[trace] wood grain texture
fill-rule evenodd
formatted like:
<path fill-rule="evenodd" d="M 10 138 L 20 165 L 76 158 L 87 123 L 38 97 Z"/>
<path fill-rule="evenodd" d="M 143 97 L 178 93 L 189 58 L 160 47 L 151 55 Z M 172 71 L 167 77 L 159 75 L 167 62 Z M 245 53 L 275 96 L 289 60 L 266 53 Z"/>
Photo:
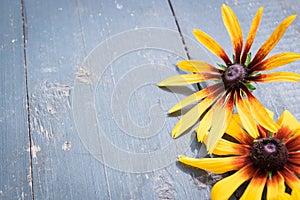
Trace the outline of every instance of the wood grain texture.
<path fill-rule="evenodd" d="M 166 114 L 168 109 L 189 94 L 197 89 L 196 87 L 160 89 L 155 85 L 165 78 L 182 72 L 175 67 L 178 61 L 188 58 L 186 52 L 192 58 L 214 63 L 221 61 L 199 45 L 192 35 L 192 29 L 197 28 L 206 32 L 218 41 L 230 55 L 232 51 L 231 41 L 222 22 L 221 11 L 222 2 L 230 5 L 237 14 L 245 36 L 257 9 L 263 4 L 265 7 L 263 19 L 253 46 L 254 52 L 263 43 L 282 19 L 291 14 L 300 12 L 300 7 L 294 4 L 292 0 L 276 0 L 271 2 L 241 1 L 188 1 L 180 0 L 128 1 L 68 0 L 58 1 L 24 0 L 23 8 L 26 14 L 23 28 L 21 3 L 1 2 L 0 51 L 1 72 L 0 129 L 4 139 L 1 140 L 1 159 L 0 198 L 15 199 L 186 199 L 209 199 L 211 185 L 220 177 L 200 170 L 182 165 L 176 161 L 176 155 L 182 154 L 194 157 L 202 157 L 205 153 L 205 148 L 195 141 L 193 130 L 176 140 L 171 138 L 171 130 L 180 117 L 180 113 L 170 116 Z M 275 112 L 275 117 L 279 116 L 284 109 L 289 109 L 300 121 L 299 92 L 299 84 L 289 83 L 260 84 L 255 94 L 264 105 Z M 299 37 L 300 24 L 297 18 L 272 52 L 293 51 L 300 52 Z M 29 96 L 31 149 L 29 147 L 26 102 L 26 95 Z M 285 71 L 295 71 L 299 73 L 298 62 L 280 68 Z M 24 51 L 26 53 L 27 77 L 24 72 Z M 24 30 L 27 47 L 24 50 L 22 34 Z M 26 83 L 27 78 L 28 90 L 26 94 Z"/>
<path fill-rule="evenodd" d="M 208 187 L 200 187 L 188 192 L 190 186 L 188 174 L 181 173 L 176 164 L 176 148 L 183 145 L 174 142 L 170 135 L 171 130 L 177 121 L 177 117 L 166 117 L 166 110 L 177 102 L 176 95 L 158 88 L 154 84 L 175 73 L 174 63 L 185 56 L 184 48 L 167 1 L 138 2 L 134 1 L 94 1 L 25 1 L 27 12 L 28 40 L 27 53 L 29 94 L 30 100 L 33 143 L 37 150 L 33 157 L 33 166 L 35 198 L 40 199 L 173 199 L 190 199 L 201 195 L 207 198 L 209 194 Z M 84 112 L 73 105 L 74 92 L 84 92 L 77 89 L 80 84 L 87 84 L 95 79 L 95 84 L 91 87 L 94 97 L 87 99 L 83 94 L 80 101 L 95 104 L 98 122 L 110 144 L 119 147 L 110 152 L 106 152 L 105 145 L 100 142 L 92 143 L 95 138 L 81 138 L 91 133 L 93 124 L 89 125 L 90 120 L 81 121 L 76 125 L 75 119 Z M 152 32 L 146 32 L 142 35 L 135 35 L 136 39 L 124 37 L 119 43 L 106 47 L 106 51 L 91 58 L 92 52 L 100 52 L 99 45 L 117 36 L 126 36 L 126 31 L 132 31 L 146 27 L 167 28 L 173 30 L 170 36 L 174 44 L 164 44 L 168 49 L 158 49 L 167 35 L 162 35 L 152 43 Z M 148 127 L 155 118 L 164 120 L 162 126 L 155 127 L 155 132 L 150 136 L 138 131 Z M 173 152 L 168 161 L 159 158 L 159 153 L 162 149 L 166 152 Z M 99 65 L 93 71 L 89 71 L 89 63 L 84 60 L 95 59 Z M 82 121 L 86 133 L 82 136 L 78 134 Z M 126 118 L 131 125 L 127 131 L 122 122 Z M 145 166 L 146 172 L 135 172 L 137 166 Z M 138 160 L 134 163 L 130 162 L 132 155 L 138 155 Z M 111 64 L 107 66 L 101 66 L 106 59 L 111 59 Z M 125 54 L 118 55 L 123 48 L 132 47 L 131 51 L 124 50 Z M 193 137 L 187 136 L 186 143 L 190 144 Z M 127 99 L 119 99 L 126 93 L 130 94 Z M 148 69 L 159 70 L 165 73 L 152 72 Z M 187 150 L 191 147 L 186 144 L 183 149 Z M 119 150 L 129 156 L 124 158 Z M 150 156 L 151 152 L 156 153 L 157 157 Z M 149 49 L 145 46 L 150 40 Z M 194 153 L 200 151 L 195 147 Z M 104 69 L 100 74 L 96 71 Z M 100 156 L 95 152 L 98 148 Z M 142 40 L 146 43 L 136 43 Z M 156 80 L 151 79 L 155 75 Z M 143 74 L 134 74 L 139 72 Z"/>
<path fill-rule="evenodd" d="M 0 199 L 32 199 L 31 185 L 30 152 L 28 134 L 28 126 L 26 102 L 26 89 L 24 67 L 24 55 L 22 17 L 21 2 L 17 1 L 12 2 L 8 1 L 0 1 L 0 8 L 1 17 L 0 28 L 0 65 L 1 69 L 0 82 L 1 82 L 0 89 L 1 98 L 0 99 L 0 128 L 1 132 L 0 153 L 1 162 L 0 169 L 1 173 L 0 180 Z"/>

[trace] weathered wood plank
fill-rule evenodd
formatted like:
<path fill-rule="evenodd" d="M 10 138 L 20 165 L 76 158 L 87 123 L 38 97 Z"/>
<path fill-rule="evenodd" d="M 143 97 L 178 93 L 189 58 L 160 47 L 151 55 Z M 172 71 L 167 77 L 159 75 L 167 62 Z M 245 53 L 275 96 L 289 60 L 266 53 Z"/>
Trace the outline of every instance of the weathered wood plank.
<path fill-rule="evenodd" d="M 193 88 L 172 93 L 160 89 L 154 84 L 176 73 L 175 63 L 185 57 L 185 51 L 173 17 L 167 1 L 147 1 L 143 2 L 129 1 L 91 1 L 24 1 L 27 9 L 28 42 L 27 53 L 29 93 L 31 109 L 32 143 L 35 150 L 33 157 L 33 166 L 35 197 L 39 199 L 72 199 L 77 198 L 102 199 L 180 199 L 207 198 L 209 190 L 200 184 L 198 188 L 190 190 L 189 175 L 181 172 L 184 168 L 177 168 L 175 157 L 190 148 L 193 136 L 187 135 L 176 141 L 170 137 L 171 130 L 178 118 L 166 116 L 166 111 L 184 96 L 179 93 L 189 94 Z M 196 153 L 200 150 L 195 148 L 192 153 Z M 144 27 L 159 27 L 153 29 Z M 198 49 L 197 44 L 194 49 Z"/>
<path fill-rule="evenodd" d="M 1 69 L 0 82 L 0 92 L 1 96 L 0 101 L 0 129 L 1 133 L 0 152 L 1 163 L 0 168 L 1 173 L 0 180 L 0 199 L 32 199 L 31 184 L 31 176 L 29 144 L 28 135 L 28 126 L 26 102 L 26 89 L 24 67 L 24 55 L 22 17 L 21 1 L 7 1 L 5 0 L 0 2 L 0 11 L 1 15 L 0 30 L 0 65 Z"/>
<path fill-rule="evenodd" d="M 36 153 L 33 156 L 33 174 L 35 199 L 73 199 L 80 198 L 95 199 L 100 193 L 103 199 L 108 199 L 109 197 L 105 175 L 104 167 L 101 165 L 90 156 L 81 143 L 76 131 L 72 116 L 71 103 L 71 99 L 72 83 L 77 70 L 78 66 L 82 61 L 85 53 L 82 33 L 80 22 L 78 5 L 76 1 L 25 1 L 25 5 L 27 10 L 27 45 L 28 80 L 31 115 L 32 143 Z"/>
<path fill-rule="evenodd" d="M 32 128 L 34 190 L 36 199 L 74 199 L 78 198 L 99 199 L 209 199 L 209 186 L 205 185 L 213 180 L 212 176 L 204 172 L 176 164 L 176 154 L 198 155 L 202 153 L 199 149 L 200 145 L 193 143 L 194 134 L 188 134 L 176 140 L 171 139 L 170 134 L 172 128 L 177 121 L 177 117 L 166 116 L 167 110 L 195 88 L 173 93 L 156 88 L 155 83 L 181 71 L 176 71 L 175 64 L 186 57 L 182 43 L 168 1 L 137 2 L 133 1 L 90 1 L 25 1 L 27 13 L 28 40 L 27 55 L 29 92 Z M 191 1 L 174 1 L 172 4 L 181 29 L 185 35 L 185 41 L 192 58 L 217 61 L 192 40 L 191 30 L 199 27 L 209 33 L 223 45 L 227 51 L 231 51 L 231 45 L 221 20 L 220 1 L 214 1 L 208 4 Z M 257 93 L 262 102 L 277 113 L 285 108 L 294 110 L 297 118 L 298 105 L 288 103 L 284 96 L 279 96 L 279 103 L 269 99 L 278 93 L 277 86 L 268 84 L 267 96 Z M 252 18 L 260 4 L 239 3 L 229 2 L 237 12 L 243 27 L 247 32 Z M 280 11 L 284 16 L 283 8 L 278 4 L 270 4 L 266 13 L 269 23 L 261 28 L 262 34 L 256 39 L 256 49 L 275 25 L 269 21 L 273 17 L 281 21 Z M 285 84 L 291 90 L 281 92 L 291 95 L 289 101 L 299 100 L 299 96 L 288 91 L 297 91 L 299 86 L 294 84 Z M 287 42 L 296 43 L 297 31 L 291 31 L 279 45 L 283 45 Z M 292 69 L 294 65 L 285 66 L 286 70 Z M 291 49 L 298 51 L 296 44 Z"/>

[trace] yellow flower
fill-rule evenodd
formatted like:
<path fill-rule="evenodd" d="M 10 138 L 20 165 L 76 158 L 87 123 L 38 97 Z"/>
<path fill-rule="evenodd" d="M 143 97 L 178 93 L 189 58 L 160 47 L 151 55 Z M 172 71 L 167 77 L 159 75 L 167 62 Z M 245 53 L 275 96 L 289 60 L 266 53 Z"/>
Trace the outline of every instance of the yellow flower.
<path fill-rule="evenodd" d="M 211 191 L 211 198 L 220 200 L 229 198 L 240 185 L 249 180 L 248 185 L 240 199 L 261 199 L 265 186 L 267 199 L 276 199 L 280 195 L 285 195 L 286 184 L 291 189 L 295 199 L 300 199 L 300 181 L 298 177 L 300 173 L 300 124 L 289 111 L 284 111 L 276 124 L 280 127 L 276 133 L 271 133 L 260 125 L 256 125 L 259 134 L 256 138 L 247 133 L 242 125 L 240 117 L 236 114 L 234 114 L 226 131 L 228 139 L 221 138 L 214 149 L 213 154 L 220 157 L 208 158 L 190 158 L 183 156 L 179 156 L 179 161 L 188 165 L 220 174 L 231 171 L 235 172 L 234 173 L 218 182 L 214 185 Z"/>
<path fill-rule="evenodd" d="M 234 52 L 233 60 L 231 61 L 221 46 L 207 34 L 199 30 L 194 30 L 194 34 L 197 39 L 213 53 L 223 60 L 225 64 L 215 67 L 205 62 L 194 60 L 186 60 L 178 63 L 178 67 L 194 74 L 187 74 L 171 77 L 158 84 L 158 86 L 178 86 L 198 83 L 210 80 L 214 80 L 214 84 L 191 95 L 184 99 L 169 110 L 169 114 L 175 112 L 191 104 L 198 102 L 199 103 L 186 113 L 177 124 L 172 131 L 172 137 L 176 138 L 195 124 L 201 119 L 199 126 L 196 129 L 197 136 L 199 141 L 203 141 L 204 137 L 209 133 L 207 147 L 209 152 L 212 152 L 217 142 L 222 136 L 227 127 L 231 117 L 234 105 L 241 118 L 244 127 L 252 131 L 248 132 L 254 137 L 259 135 L 257 128 L 253 125 L 257 122 L 270 131 L 276 132 L 278 127 L 269 116 L 261 104 L 251 92 L 254 88 L 251 82 L 270 82 L 283 81 L 296 82 L 300 80 L 300 75 L 292 72 L 274 72 L 266 74 L 259 73 L 264 72 L 300 59 L 300 54 L 292 52 L 286 52 L 274 55 L 265 59 L 270 52 L 280 39 L 288 27 L 296 17 L 296 15 L 292 15 L 283 20 L 263 45 L 262 45 L 252 60 L 250 50 L 261 20 L 263 8 L 261 7 L 257 12 L 254 18 L 248 36 L 244 45 L 241 27 L 234 13 L 230 7 L 222 5 L 222 14 L 223 20 L 233 44 Z"/>

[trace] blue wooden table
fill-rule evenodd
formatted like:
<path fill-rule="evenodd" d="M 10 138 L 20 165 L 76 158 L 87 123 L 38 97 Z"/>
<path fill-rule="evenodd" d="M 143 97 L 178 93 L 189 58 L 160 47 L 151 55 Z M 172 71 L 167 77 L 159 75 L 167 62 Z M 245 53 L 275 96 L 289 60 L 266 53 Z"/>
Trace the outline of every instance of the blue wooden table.
<path fill-rule="evenodd" d="M 181 73 L 175 66 L 178 61 L 189 58 L 207 61 L 213 64 L 221 61 L 196 42 L 192 34 L 194 28 L 200 29 L 208 33 L 220 43 L 227 52 L 232 52 L 231 42 L 223 24 L 221 14 L 221 4 L 225 3 L 232 7 L 239 19 L 245 36 L 249 29 L 253 17 L 260 6 L 264 5 L 263 19 L 252 49 L 256 51 L 283 19 L 291 14 L 300 14 L 300 0 L 244 1 L 233 0 L 225 1 L 196 1 L 174 0 L 132 1 L 114 0 L 107 1 L 89 0 L 22 0 L 16 1 L 0 0 L 0 95 L 0 122 L 1 140 L 0 147 L 0 199 L 146 199 L 209 199 L 211 185 L 220 177 L 203 171 L 185 166 L 177 162 L 177 155 L 182 154 L 194 157 L 202 157 L 206 155 L 205 147 L 196 142 L 194 131 L 175 140 L 171 138 L 171 131 L 181 115 L 167 116 L 167 110 L 187 95 L 197 90 L 197 87 L 174 88 L 167 90 L 158 88 L 155 84 L 170 76 Z M 275 113 L 275 119 L 287 108 L 300 120 L 300 85 L 296 83 L 272 83 L 258 85 L 255 94 L 264 105 Z M 300 19 L 298 18 L 291 26 L 271 54 L 286 51 L 300 52 Z M 283 67 L 277 70 L 300 72 L 299 61 Z"/>

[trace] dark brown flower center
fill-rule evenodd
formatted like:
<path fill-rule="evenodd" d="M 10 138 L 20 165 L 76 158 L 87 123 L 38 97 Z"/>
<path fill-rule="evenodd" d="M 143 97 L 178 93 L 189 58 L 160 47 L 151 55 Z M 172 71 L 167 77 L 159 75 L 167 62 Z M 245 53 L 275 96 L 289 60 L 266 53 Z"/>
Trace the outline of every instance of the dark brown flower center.
<path fill-rule="evenodd" d="M 284 143 L 276 138 L 275 137 L 271 137 L 269 138 L 264 138 L 254 141 L 254 144 L 251 150 L 251 152 L 250 156 L 251 160 L 257 168 L 260 168 L 261 170 L 274 173 L 284 167 L 287 161 L 288 157 L 288 151 Z"/>
<path fill-rule="evenodd" d="M 241 80 L 242 81 L 244 79 L 247 73 L 246 69 L 243 65 L 239 64 L 234 64 L 228 67 L 227 67 L 223 75 L 223 80 L 225 84 L 226 88 L 234 86 L 238 86 Z"/>

